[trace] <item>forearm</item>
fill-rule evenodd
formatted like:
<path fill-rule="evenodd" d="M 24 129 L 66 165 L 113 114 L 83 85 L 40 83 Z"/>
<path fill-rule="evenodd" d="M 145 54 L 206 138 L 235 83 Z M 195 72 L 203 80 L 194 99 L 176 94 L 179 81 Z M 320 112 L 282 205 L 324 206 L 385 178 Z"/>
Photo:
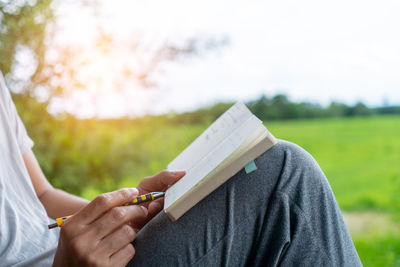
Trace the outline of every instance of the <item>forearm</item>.
<path fill-rule="evenodd" d="M 76 212 L 89 203 L 88 201 L 84 199 L 67 193 L 61 190 L 56 189 L 48 182 L 41 169 L 32 150 L 28 150 L 23 156 L 24 161 L 28 172 L 32 182 L 36 194 L 45 208 L 49 217 L 56 218 L 76 213 Z"/>
<path fill-rule="evenodd" d="M 50 188 L 42 194 L 39 198 L 41 202 L 45 208 L 49 217 L 53 218 L 53 219 L 64 216 L 74 214 L 89 203 L 89 201 L 61 190 L 53 188 Z"/>

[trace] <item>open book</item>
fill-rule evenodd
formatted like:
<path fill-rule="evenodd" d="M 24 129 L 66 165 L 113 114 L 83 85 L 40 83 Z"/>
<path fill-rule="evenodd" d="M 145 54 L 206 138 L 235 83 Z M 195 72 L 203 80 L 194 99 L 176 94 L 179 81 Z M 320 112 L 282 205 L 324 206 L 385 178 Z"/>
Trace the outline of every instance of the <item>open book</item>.
<path fill-rule="evenodd" d="M 242 103 L 238 103 L 234 105 L 223 114 L 180 154 L 168 165 L 168 170 L 185 170 L 186 174 L 183 178 L 167 189 L 165 197 L 164 210 L 171 220 L 175 221 L 191 208 L 225 182 L 239 171 L 247 164 L 259 156 L 278 142 L 256 116 L 252 114 L 248 108 Z"/>

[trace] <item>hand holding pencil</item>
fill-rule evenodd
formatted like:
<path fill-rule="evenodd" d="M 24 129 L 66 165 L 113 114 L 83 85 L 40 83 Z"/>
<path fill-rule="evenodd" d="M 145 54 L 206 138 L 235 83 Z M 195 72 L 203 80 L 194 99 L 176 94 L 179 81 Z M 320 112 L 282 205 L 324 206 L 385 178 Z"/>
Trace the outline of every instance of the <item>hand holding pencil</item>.
<path fill-rule="evenodd" d="M 137 188 L 123 189 L 108 193 L 103 194 L 97 197 L 86 206 L 71 217 L 67 221 L 61 228 L 58 247 L 55 256 L 53 266 L 78 266 L 95 265 L 100 262 L 108 266 L 124 266 L 131 260 L 135 253 L 132 242 L 136 237 L 136 231 L 133 229 L 139 229 L 161 210 L 163 206 L 163 197 L 154 200 L 140 203 L 142 205 L 125 205 L 137 198 L 140 192 L 147 199 L 146 194 L 154 192 L 165 192 L 166 189 L 185 175 L 185 171 L 179 172 L 162 171 L 156 175 L 144 178 Z"/>
<path fill-rule="evenodd" d="M 137 205 L 146 202 L 154 200 L 164 196 L 165 193 L 163 192 L 153 192 L 146 194 L 135 197 L 132 201 L 129 202 L 124 204 L 124 206 L 133 205 Z M 72 217 L 72 215 L 67 216 L 61 217 L 56 219 L 56 223 L 55 223 L 48 225 L 48 228 L 51 229 L 58 227 L 61 227 L 68 219 Z"/>

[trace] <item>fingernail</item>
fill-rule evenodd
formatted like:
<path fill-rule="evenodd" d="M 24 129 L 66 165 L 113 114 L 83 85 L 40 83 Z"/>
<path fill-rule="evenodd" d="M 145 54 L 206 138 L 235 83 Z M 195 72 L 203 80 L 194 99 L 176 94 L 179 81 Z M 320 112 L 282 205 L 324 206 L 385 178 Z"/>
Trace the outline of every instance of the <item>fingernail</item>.
<path fill-rule="evenodd" d="M 142 209 L 146 217 L 148 215 L 148 211 L 147 208 L 143 207 L 145 206 L 140 206 Z"/>
<path fill-rule="evenodd" d="M 173 175 L 177 176 L 180 175 L 186 171 L 177 171 L 173 170 L 175 171 L 170 170 L 169 172 Z"/>
<path fill-rule="evenodd" d="M 138 189 L 136 188 L 131 188 L 129 189 L 133 195 L 138 195 L 139 193 Z"/>
<path fill-rule="evenodd" d="M 154 204 L 152 205 L 157 206 L 157 209 L 162 209 L 162 207 L 160 203 L 158 202 L 153 202 Z"/>
<path fill-rule="evenodd" d="M 153 202 L 149 204 L 149 209 L 151 205 L 151 209 L 153 210 L 157 210 L 158 211 L 162 209 L 162 207 L 160 203 L 155 201 L 156 202 Z"/>

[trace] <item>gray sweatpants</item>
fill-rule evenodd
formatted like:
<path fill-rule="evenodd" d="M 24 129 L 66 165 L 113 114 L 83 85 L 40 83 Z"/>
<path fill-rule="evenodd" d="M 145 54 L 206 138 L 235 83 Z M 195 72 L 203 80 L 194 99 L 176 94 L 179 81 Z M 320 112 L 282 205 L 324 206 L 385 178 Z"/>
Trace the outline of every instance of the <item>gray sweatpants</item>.
<path fill-rule="evenodd" d="M 162 211 L 140 231 L 134 243 L 136 254 L 128 266 L 279 266 L 361 266 L 360 260 L 344 223 L 337 203 L 326 178 L 315 160 L 306 152 L 295 144 L 280 140 L 278 144 L 255 160 L 257 169 L 247 175 L 243 169 L 175 222 L 171 222 Z"/>

